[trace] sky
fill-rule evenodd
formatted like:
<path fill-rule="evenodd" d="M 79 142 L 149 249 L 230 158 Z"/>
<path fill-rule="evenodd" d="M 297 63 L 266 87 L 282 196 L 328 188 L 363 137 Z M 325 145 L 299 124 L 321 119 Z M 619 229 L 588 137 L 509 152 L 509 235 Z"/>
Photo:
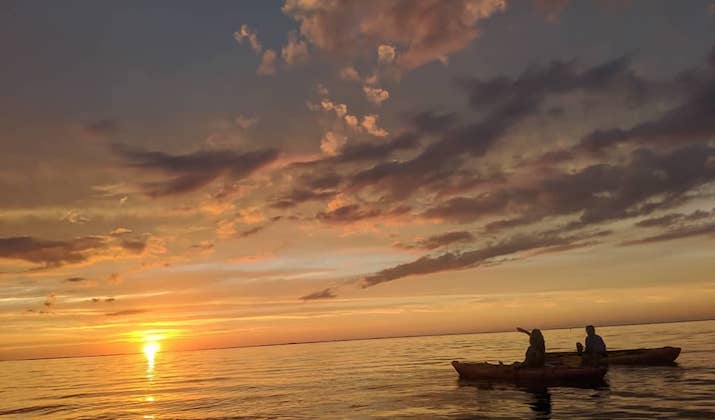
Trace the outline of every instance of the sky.
<path fill-rule="evenodd" d="M 164 351 L 359 338 L 489 331 L 715 318 L 715 1 L 426 0 L 130 1 L 119 2 L 11 0 L 0 3 L 0 261 L 0 359 L 138 352 L 145 342 L 159 341 Z"/>

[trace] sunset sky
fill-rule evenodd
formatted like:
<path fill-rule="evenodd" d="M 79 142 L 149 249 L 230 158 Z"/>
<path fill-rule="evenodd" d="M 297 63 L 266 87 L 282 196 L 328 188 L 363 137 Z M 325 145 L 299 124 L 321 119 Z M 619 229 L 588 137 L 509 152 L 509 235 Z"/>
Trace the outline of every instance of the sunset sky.
<path fill-rule="evenodd" d="M 424 0 L 146 1 L 5 1 L 0 7 L 0 359 L 138 352 L 147 341 L 160 341 L 162 351 L 353 338 L 484 331 L 709 318 L 715 316 L 715 1 Z"/>

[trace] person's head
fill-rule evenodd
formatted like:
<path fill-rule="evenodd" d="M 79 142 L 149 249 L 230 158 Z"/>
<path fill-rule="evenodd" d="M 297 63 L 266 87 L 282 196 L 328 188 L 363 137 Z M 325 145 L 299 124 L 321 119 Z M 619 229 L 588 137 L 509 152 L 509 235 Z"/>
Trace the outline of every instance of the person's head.
<path fill-rule="evenodd" d="M 538 329 L 534 329 L 531 331 L 530 338 L 530 345 L 535 346 L 544 347 L 544 338 L 540 330 Z"/>
<path fill-rule="evenodd" d="M 587 335 L 591 336 L 594 335 L 595 335 L 595 328 L 593 325 L 589 325 L 585 328 Z"/>

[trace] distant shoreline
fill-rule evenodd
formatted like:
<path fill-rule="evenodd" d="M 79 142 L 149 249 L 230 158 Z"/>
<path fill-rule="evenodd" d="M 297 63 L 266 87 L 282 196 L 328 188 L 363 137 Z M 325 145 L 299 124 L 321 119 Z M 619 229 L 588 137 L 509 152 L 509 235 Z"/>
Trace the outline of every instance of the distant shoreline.
<path fill-rule="evenodd" d="M 297 345 L 327 343 L 362 341 L 391 339 L 406 338 L 433 337 L 484 334 L 491 334 L 513 332 L 515 330 L 491 330 L 487 331 L 480 331 L 454 332 L 435 334 L 424 334 L 393 336 L 374 337 L 362 338 L 352 338 L 329 340 L 275 343 L 260 344 L 240 346 L 210 347 L 206 348 L 177 350 L 169 350 L 163 352 L 165 353 L 175 353 L 199 351 L 207 351 L 233 349 L 252 348 Z M 0 362 L 21 361 L 66 359 L 119 356 L 140 354 L 143 352 L 130 352 L 128 353 L 116 353 L 93 355 L 63 356 L 40 357 L 15 359 L 2 359 Z M 643 323 L 598 324 L 598 328 L 605 327 L 611 327 L 670 324 L 697 322 L 715 321 L 715 318 L 705 318 L 703 319 L 692 319 L 669 321 L 658 321 Z M 542 328 L 543 331 L 548 331 L 565 330 L 584 327 L 584 325 L 575 325 L 571 326 L 550 328 Z"/>

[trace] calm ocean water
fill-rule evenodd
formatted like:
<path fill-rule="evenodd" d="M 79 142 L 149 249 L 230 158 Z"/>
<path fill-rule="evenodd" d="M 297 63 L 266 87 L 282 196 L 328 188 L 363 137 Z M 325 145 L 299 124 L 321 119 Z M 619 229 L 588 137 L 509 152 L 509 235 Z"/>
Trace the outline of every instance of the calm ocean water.
<path fill-rule="evenodd" d="M 524 389 L 505 384 L 489 387 L 460 383 L 449 362 L 454 359 L 465 360 L 511 361 L 521 359 L 527 342 L 526 336 L 518 333 L 499 333 L 371 340 L 184 352 L 157 354 L 153 370 L 149 371 L 144 355 L 130 355 L 83 358 L 1 362 L 0 418 L 107 419 L 336 418 L 471 418 L 475 417 L 524 418 L 715 418 L 715 321 L 598 328 L 610 348 L 654 347 L 673 344 L 684 348 L 676 367 L 611 367 L 607 376 L 608 385 L 594 389 L 559 387 L 544 389 Z M 548 350 L 568 350 L 584 337 L 581 329 L 545 331 Z"/>

